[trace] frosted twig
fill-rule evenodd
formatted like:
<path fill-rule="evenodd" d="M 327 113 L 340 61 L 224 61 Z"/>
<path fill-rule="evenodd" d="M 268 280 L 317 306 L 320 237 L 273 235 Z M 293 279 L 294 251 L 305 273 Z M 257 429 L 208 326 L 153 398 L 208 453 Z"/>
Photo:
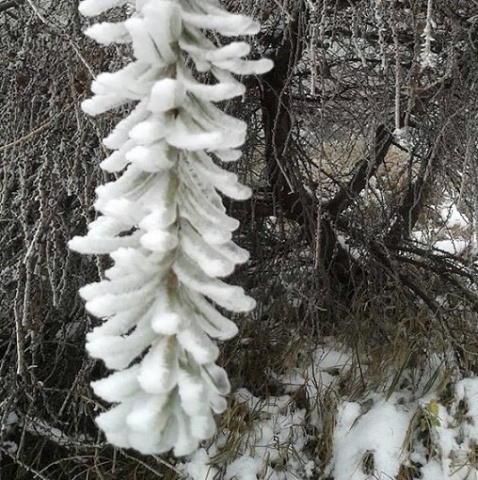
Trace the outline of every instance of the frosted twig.
<path fill-rule="evenodd" d="M 401 78 L 400 80 L 401 73 L 400 50 L 400 43 L 398 39 L 398 35 L 395 24 L 395 20 L 393 17 L 391 20 L 391 26 L 394 45 L 395 55 L 395 109 L 394 113 L 395 129 L 398 133 L 401 129 L 401 112 L 400 101 L 401 97 L 400 93 L 401 87 Z"/>
<path fill-rule="evenodd" d="M 35 136 L 43 132 L 71 109 L 73 105 L 69 105 L 63 110 L 58 114 L 51 119 L 42 124 L 34 130 L 23 136 L 22 137 L 7 144 L 0 146 L 0 154 L 10 148 L 17 146 L 22 143 L 28 141 L 32 140 Z"/>
<path fill-rule="evenodd" d="M 19 306 L 22 302 L 20 300 L 20 292 L 21 290 L 19 285 L 17 285 L 17 288 L 14 305 L 14 313 L 16 333 L 17 366 L 17 374 L 24 378 L 25 372 L 25 359 L 24 355 L 25 347 L 25 334 L 22 317 L 19 311 Z M 18 269 L 17 278 L 21 279 L 20 270 L 24 270 L 24 267 L 21 263 Z"/>
<path fill-rule="evenodd" d="M 16 456 L 11 453 L 5 448 L 0 444 L 0 452 L 5 455 L 13 459 L 15 462 L 17 464 L 23 468 L 27 471 L 33 474 L 35 479 L 46 480 L 50 480 L 40 472 L 29 465 L 22 461 Z"/>

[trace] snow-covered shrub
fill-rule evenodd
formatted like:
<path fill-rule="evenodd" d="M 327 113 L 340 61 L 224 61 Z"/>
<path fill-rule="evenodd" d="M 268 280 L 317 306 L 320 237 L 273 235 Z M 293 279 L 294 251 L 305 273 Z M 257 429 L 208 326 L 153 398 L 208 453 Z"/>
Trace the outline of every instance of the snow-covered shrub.
<path fill-rule="evenodd" d="M 244 94 L 244 87 L 231 74 L 261 74 L 273 67 L 269 60 L 244 60 L 250 49 L 247 43 L 238 40 L 219 47 L 209 38 L 256 34 L 259 25 L 246 16 L 228 13 L 215 0 L 138 0 L 125 21 L 117 23 L 102 22 L 89 28 L 86 34 L 102 44 L 131 44 L 135 59 L 120 71 L 100 74 L 93 83 L 94 97 L 82 103 L 84 111 L 91 115 L 98 115 L 117 107 L 134 105 L 130 115 L 119 123 L 103 144 L 114 152 L 100 165 L 104 170 L 118 174 L 117 180 L 97 189 L 96 210 L 103 214 L 90 224 L 88 235 L 71 239 L 70 248 L 85 254 L 109 254 L 114 262 L 102 281 L 83 287 L 81 292 L 90 313 L 105 321 L 87 336 L 87 349 L 91 356 L 102 359 L 114 374 L 93 383 L 95 393 L 116 406 L 96 419 L 111 444 L 148 453 L 161 453 L 173 448 L 176 456 L 194 452 L 200 441 L 211 437 L 216 432 L 213 414 L 224 411 L 229 384 L 226 372 L 215 364 L 219 349 L 210 338 L 229 339 L 237 333 L 236 325 L 217 311 L 215 304 L 234 312 L 248 312 L 256 303 L 239 287 L 228 285 L 218 278 L 231 274 L 236 264 L 246 262 L 249 254 L 232 242 L 232 233 L 240 224 L 226 214 L 219 192 L 237 200 L 247 199 L 251 191 L 239 183 L 236 175 L 223 169 L 215 161 L 230 162 L 239 159 L 246 132 L 246 124 L 226 114 L 213 104 Z M 129 3 L 123 0 L 84 0 L 79 8 L 84 15 L 94 16 Z M 215 80 L 206 84 L 198 81 L 198 73 Z"/>

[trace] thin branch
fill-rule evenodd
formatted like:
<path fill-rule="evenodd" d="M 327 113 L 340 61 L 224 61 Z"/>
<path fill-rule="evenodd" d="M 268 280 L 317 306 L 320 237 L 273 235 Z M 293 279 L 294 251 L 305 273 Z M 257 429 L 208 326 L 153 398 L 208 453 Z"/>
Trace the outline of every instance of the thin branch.
<path fill-rule="evenodd" d="M 12 8 L 17 8 L 26 0 L 10 0 L 0 3 L 0 13 L 1 13 Z"/>
<path fill-rule="evenodd" d="M 357 170 L 350 182 L 337 193 L 334 198 L 324 205 L 324 209 L 331 218 L 335 218 L 347 208 L 355 197 L 364 189 L 368 181 L 375 173 L 384 160 L 392 144 L 393 137 L 391 133 L 387 131 L 386 127 L 382 125 L 377 128 L 375 139 L 375 151 L 373 156 L 370 156 L 359 162 Z"/>
<path fill-rule="evenodd" d="M 74 105 L 70 105 L 66 107 L 66 108 L 49 120 L 45 122 L 38 127 L 32 131 L 16 140 L 4 145 L 0 146 L 0 153 L 2 153 L 10 148 L 15 147 L 23 143 L 31 140 L 37 135 L 38 135 L 46 130 L 71 109 Z"/>

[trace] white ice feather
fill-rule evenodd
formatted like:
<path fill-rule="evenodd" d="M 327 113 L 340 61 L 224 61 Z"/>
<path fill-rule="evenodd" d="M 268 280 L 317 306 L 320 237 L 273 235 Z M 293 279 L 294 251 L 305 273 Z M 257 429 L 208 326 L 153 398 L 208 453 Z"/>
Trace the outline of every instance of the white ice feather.
<path fill-rule="evenodd" d="M 144 21 L 144 26 L 148 31 L 152 38 L 156 48 L 160 53 L 162 60 L 167 64 L 175 63 L 178 58 L 178 52 L 172 47 L 181 35 L 182 27 L 180 12 L 180 8 L 177 2 L 157 0 L 154 2 L 148 2 L 143 9 Z"/>
<path fill-rule="evenodd" d="M 98 95 L 109 95 L 113 94 L 123 99 L 134 100 L 141 100 L 149 95 L 152 87 L 157 80 L 157 77 L 163 73 L 162 69 L 143 62 L 138 61 L 130 64 L 122 69 L 112 73 L 103 73 L 99 75 L 92 84 L 92 92 Z"/>
<path fill-rule="evenodd" d="M 113 280 L 104 280 L 86 285 L 80 289 L 80 293 L 83 299 L 90 301 L 97 297 L 101 297 L 108 294 L 112 294 L 119 295 L 125 293 L 142 289 L 144 285 L 153 281 L 157 281 L 157 276 L 145 273 L 137 270 L 136 272 L 128 274 L 124 274 L 120 277 Z"/>
<path fill-rule="evenodd" d="M 185 191 L 181 190 L 178 193 L 178 204 L 181 208 L 179 213 L 181 217 L 189 221 L 194 228 L 200 233 L 206 242 L 213 244 L 221 244 L 230 241 L 232 237 L 231 229 L 225 228 L 219 223 L 214 223 L 207 217 L 197 210 L 197 206 L 194 201 L 187 195 Z"/>
<path fill-rule="evenodd" d="M 82 102 L 81 107 L 84 112 L 91 116 L 96 116 L 112 109 L 115 109 L 120 107 L 127 103 L 127 99 L 119 97 L 115 94 L 111 94 L 109 95 L 97 95 L 93 97 Z"/>
<path fill-rule="evenodd" d="M 146 213 L 145 208 L 137 203 L 125 198 L 110 199 L 102 208 L 103 214 L 109 216 L 114 219 L 123 224 L 133 226 L 137 225 L 139 221 L 143 218 Z"/>
<path fill-rule="evenodd" d="M 248 75 L 253 74 L 258 75 L 266 73 L 273 68 L 273 61 L 266 59 L 252 60 L 230 59 L 232 60 L 227 60 L 215 62 L 215 65 L 220 68 L 227 70 L 235 74 L 240 75 Z"/>
<path fill-rule="evenodd" d="M 216 48 L 210 51 L 205 54 L 205 58 L 212 63 L 239 58 L 250 54 L 251 48 L 249 44 L 245 42 L 233 42 L 221 48 Z"/>
<path fill-rule="evenodd" d="M 169 292 L 167 286 L 163 286 L 158 289 L 155 303 L 153 307 L 151 318 L 151 326 L 156 333 L 164 335 L 174 335 L 182 328 L 184 328 L 183 323 L 184 323 L 177 305 L 177 300 L 173 299 L 173 294 Z"/>
<path fill-rule="evenodd" d="M 103 140 L 103 144 L 108 148 L 113 149 L 117 149 L 123 146 L 129 139 L 129 133 L 132 128 L 139 123 L 147 119 L 150 114 L 146 106 L 146 102 L 141 101 L 130 114 L 129 116 L 119 122 L 110 134 Z"/>
<path fill-rule="evenodd" d="M 110 279 L 119 278 L 122 276 L 129 274 L 137 274 L 144 273 L 155 277 L 158 282 L 162 281 L 163 276 L 167 274 L 167 270 L 168 264 L 163 262 L 163 255 L 157 255 L 142 251 L 139 249 L 128 248 L 124 249 L 120 249 L 112 253 L 111 258 L 115 261 L 115 266 L 105 272 L 105 276 Z"/>
<path fill-rule="evenodd" d="M 148 432 L 149 438 L 153 444 L 150 450 L 140 450 L 143 454 L 163 453 L 172 449 L 176 443 L 178 438 L 178 433 L 177 420 L 175 414 L 170 412 L 168 420 L 162 430 L 158 430 L 153 424 L 150 432 Z M 133 433 L 130 437 L 132 442 L 142 448 L 144 448 L 144 443 L 140 444 Z M 171 403 L 176 400 L 170 400 Z"/>
<path fill-rule="evenodd" d="M 146 28 L 144 20 L 138 17 L 133 17 L 125 21 L 124 25 L 132 40 L 133 47 L 135 58 L 142 62 L 148 63 L 148 64 L 165 66 L 168 64 L 162 60 L 159 50 L 158 49 Z"/>
<path fill-rule="evenodd" d="M 194 198 L 202 200 L 208 204 L 208 208 L 211 208 L 217 211 L 220 215 L 224 214 L 226 210 L 224 206 L 221 198 L 207 179 L 202 178 L 197 173 L 190 162 L 186 159 L 183 160 L 179 167 L 179 176 L 185 186 L 184 190 L 189 191 Z"/>
<path fill-rule="evenodd" d="M 186 71 L 179 69 L 178 72 L 177 77 L 184 85 L 186 90 L 190 93 L 198 97 L 204 101 L 218 102 L 233 98 L 245 94 L 245 86 L 235 80 L 232 76 L 225 81 L 212 85 L 199 83 Z"/>
<path fill-rule="evenodd" d="M 150 437 L 155 438 L 151 433 L 155 430 L 160 430 L 164 427 L 168 420 L 170 412 L 164 407 L 168 400 L 169 395 L 165 394 L 159 395 L 152 395 L 146 394 L 138 395 L 133 404 L 130 412 L 126 417 L 126 424 L 131 430 L 135 439 L 132 443 L 138 444 L 138 441 L 141 435 L 134 436 L 134 433 L 145 434 Z"/>
<path fill-rule="evenodd" d="M 139 145 L 132 148 L 126 153 L 125 157 L 127 161 L 133 163 L 138 167 L 147 172 L 157 172 L 171 168 L 174 164 L 174 160 L 169 157 L 166 142 L 160 141 L 146 147 L 146 146 Z"/>
<path fill-rule="evenodd" d="M 86 30 L 85 34 L 97 42 L 104 45 L 109 45 L 113 43 L 130 43 L 132 39 L 124 23 L 101 22 L 93 25 Z"/>
<path fill-rule="evenodd" d="M 208 145 L 203 148 L 187 148 L 190 150 L 200 150 L 204 149 L 215 150 L 221 150 L 235 148 L 243 144 L 244 142 L 247 128 L 245 123 L 226 114 L 211 104 L 201 101 L 200 99 L 191 97 L 186 99 L 183 105 L 183 109 L 180 114 L 180 118 L 182 122 L 186 127 L 188 132 L 192 133 L 208 132 L 215 133 L 218 137 L 217 143 L 213 145 Z"/>
<path fill-rule="evenodd" d="M 138 376 L 138 381 L 144 391 L 153 394 L 162 394 L 170 391 L 177 385 L 178 366 L 178 347 L 177 343 L 173 337 L 164 337 L 153 344 L 148 352 L 141 362 L 140 367 L 140 372 Z"/>
<path fill-rule="evenodd" d="M 107 157 L 100 165 L 103 170 L 111 172 L 119 172 L 123 170 L 130 162 L 127 156 L 131 149 L 132 149 L 136 146 L 136 142 L 130 139 L 124 143 L 124 145 Z"/>
<path fill-rule="evenodd" d="M 95 204 L 95 208 L 100 211 L 112 199 L 123 197 L 131 201 L 139 201 L 147 195 L 150 188 L 159 187 L 166 187 L 169 179 L 167 174 L 159 176 L 141 170 L 135 165 L 129 165 L 125 172 L 115 181 L 99 187 L 96 189 L 97 197 Z M 145 207 L 149 202 L 144 202 Z"/>
<path fill-rule="evenodd" d="M 226 340 L 234 337 L 238 332 L 238 328 L 236 324 L 219 313 L 202 295 L 191 291 L 182 293 L 181 297 L 183 301 L 183 307 L 190 318 L 197 322 L 198 326 L 204 330 L 207 334 L 213 338 L 217 338 L 221 340 Z"/>
<path fill-rule="evenodd" d="M 151 301 L 152 295 L 158 286 L 158 281 L 154 279 L 143 286 L 139 289 L 128 292 L 122 292 L 120 295 L 108 293 L 103 295 L 99 295 L 86 302 L 86 309 L 92 314 L 98 317 L 107 317 L 115 314 L 127 309 L 134 308 Z"/>
<path fill-rule="evenodd" d="M 242 152 L 240 151 L 241 150 L 228 148 L 228 149 L 219 150 L 215 150 L 214 153 L 221 161 L 226 162 L 234 162 L 238 160 L 242 156 Z"/>
<path fill-rule="evenodd" d="M 188 328 L 178 332 L 177 339 L 182 348 L 184 348 L 194 359 L 197 364 L 208 364 L 217 360 L 219 354 L 219 350 L 216 344 L 200 329 L 191 322 Z"/>
<path fill-rule="evenodd" d="M 174 446 L 174 455 L 179 456 L 189 455 L 197 449 L 198 445 L 198 440 L 193 437 L 191 434 L 190 418 L 181 410 L 178 410 L 177 414 L 178 436 L 176 443 Z"/>
<path fill-rule="evenodd" d="M 178 244 L 178 238 L 176 233 L 157 229 L 159 230 L 153 230 L 146 233 L 141 237 L 141 245 L 147 249 L 151 251 L 158 252 L 166 252 L 172 250 L 176 248 Z"/>
<path fill-rule="evenodd" d="M 184 84 L 180 81 L 174 79 L 166 78 L 155 83 L 151 90 L 150 99 L 148 106 L 149 110 L 153 112 L 157 112 L 161 113 L 170 110 L 175 109 L 181 106 L 185 99 L 186 91 Z"/>
<path fill-rule="evenodd" d="M 129 413 L 131 401 L 127 401 L 114 407 L 108 411 L 101 414 L 96 418 L 96 422 L 105 432 L 109 440 L 110 435 L 117 435 L 116 439 L 122 438 L 121 444 L 117 443 L 114 444 L 119 445 L 124 448 L 129 448 L 129 442 L 127 439 L 127 433 L 126 418 L 128 413 Z"/>
<path fill-rule="evenodd" d="M 155 115 L 154 117 L 138 124 L 130 130 L 130 137 L 142 145 L 149 145 L 157 142 L 168 135 L 169 131 L 172 129 L 170 119 L 164 115 Z"/>
<path fill-rule="evenodd" d="M 110 236 L 101 236 L 89 235 L 84 237 L 75 237 L 71 240 L 68 243 L 69 248 L 79 253 L 86 254 L 109 254 L 121 248 L 134 247 L 139 246 L 139 238 L 135 237 L 135 236 L 111 238 Z"/>
<path fill-rule="evenodd" d="M 191 417 L 199 414 L 203 415 L 208 412 L 207 404 L 202 401 L 206 393 L 204 384 L 199 376 L 194 372 L 189 373 L 187 370 L 181 369 L 178 375 L 178 390 L 182 407 L 187 414 Z"/>
<path fill-rule="evenodd" d="M 134 327 L 146 316 L 151 317 L 150 308 L 143 306 L 129 309 L 119 313 L 104 321 L 102 325 L 95 327 L 93 331 L 96 338 L 103 336 L 108 337 L 125 335 Z"/>
<path fill-rule="evenodd" d="M 175 204 L 173 203 L 169 205 L 165 201 L 158 204 L 156 208 L 143 218 L 139 224 L 141 228 L 148 231 L 153 230 L 157 228 L 166 228 L 170 226 L 176 219 L 176 211 Z"/>
<path fill-rule="evenodd" d="M 221 395 L 227 395 L 230 391 L 231 386 L 230 385 L 227 374 L 224 369 L 220 367 L 215 364 L 211 364 L 203 366 L 201 374 L 203 379 L 215 390 Z"/>
<path fill-rule="evenodd" d="M 190 202 L 194 207 L 195 211 L 214 225 L 226 230 L 233 231 L 237 229 L 239 225 L 239 221 L 228 216 L 225 212 L 222 203 L 217 204 L 217 199 L 221 199 L 213 189 L 206 189 L 200 190 L 201 186 L 198 186 L 190 174 L 191 172 L 181 168 L 180 175 L 181 179 L 188 188 L 179 188 L 178 196 L 183 204 L 185 200 Z"/>
<path fill-rule="evenodd" d="M 100 216 L 88 226 L 88 235 L 95 236 L 109 236 L 113 237 L 119 234 L 126 229 L 130 227 L 122 222 L 121 222 L 108 216 Z M 107 202 L 111 201 L 107 198 Z"/>
<path fill-rule="evenodd" d="M 128 369 L 116 372 L 103 379 L 91 383 L 94 392 L 98 396 L 109 402 L 124 402 L 139 393 L 140 387 L 137 378 L 139 371 L 139 365 L 134 365 Z"/>
<path fill-rule="evenodd" d="M 204 241 L 204 239 L 191 228 L 189 222 L 183 222 L 180 233 L 182 250 L 199 265 L 202 270 L 208 275 L 214 277 L 218 277 L 230 275 L 234 269 L 234 262 L 231 261 Z"/>
<path fill-rule="evenodd" d="M 212 415 L 208 413 L 209 414 L 203 415 L 195 415 L 190 417 L 191 425 L 191 432 L 192 436 L 201 440 L 205 440 L 211 438 L 214 434 L 216 430 L 214 419 Z"/>
<path fill-rule="evenodd" d="M 181 15 L 184 22 L 197 28 L 215 30 L 220 34 L 226 36 L 251 35 L 258 33 L 260 28 L 259 24 L 248 17 L 240 15 L 228 14 L 221 12 L 221 15 L 207 14 L 199 14 L 182 11 Z"/>
<path fill-rule="evenodd" d="M 111 369 L 120 370 L 129 366 L 133 360 L 143 353 L 150 344 L 155 340 L 156 334 L 151 330 L 137 327 L 135 331 L 126 337 L 106 336 L 95 336 L 94 331 L 88 334 L 86 347 L 89 354 L 94 358 L 102 359 L 107 367 Z"/>
<path fill-rule="evenodd" d="M 195 152 L 195 154 L 191 156 L 191 160 L 187 159 L 186 161 L 190 166 L 203 181 L 209 181 L 215 188 L 231 198 L 242 200 L 249 198 L 252 192 L 250 188 L 239 183 L 237 175 L 232 172 L 227 171 L 216 165 L 205 152 Z"/>
<path fill-rule="evenodd" d="M 250 297 L 245 294 L 244 290 L 240 287 L 228 285 L 220 280 L 207 277 L 193 262 L 183 255 L 178 255 L 177 259 L 173 266 L 173 269 L 179 280 L 193 290 L 206 296 L 221 306 L 235 312 L 247 312 L 255 308 L 255 301 Z"/>
<path fill-rule="evenodd" d="M 221 148 L 225 141 L 223 133 L 215 131 L 211 132 L 203 129 L 196 123 L 193 120 L 187 112 L 181 110 L 172 127 L 165 137 L 169 144 L 179 149 L 195 151 L 196 150 Z"/>

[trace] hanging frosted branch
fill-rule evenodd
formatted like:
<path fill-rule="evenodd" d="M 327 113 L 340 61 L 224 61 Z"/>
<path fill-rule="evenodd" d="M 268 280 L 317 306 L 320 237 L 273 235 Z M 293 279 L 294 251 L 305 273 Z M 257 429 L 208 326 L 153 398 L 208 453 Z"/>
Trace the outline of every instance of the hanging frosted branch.
<path fill-rule="evenodd" d="M 424 68 L 435 68 L 437 63 L 437 54 L 433 53 L 431 49 L 431 45 L 434 40 L 432 36 L 432 29 L 435 25 L 432 17 L 433 9 L 433 0 L 428 0 L 427 7 L 427 11 L 425 27 L 423 32 L 421 36 L 424 42 L 421 49 L 420 58 L 420 65 Z"/>
<path fill-rule="evenodd" d="M 224 412 L 230 385 L 225 371 L 215 364 L 219 351 L 213 339 L 229 339 L 237 333 L 237 326 L 217 310 L 216 305 L 235 312 L 248 312 L 256 304 L 240 287 L 227 285 L 220 278 L 231 274 L 235 265 L 247 261 L 249 254 L 232 241 L 232 233 L 240 223 L 226 214 L 219 192 L 237 200 L 247 199 L 251 190 L 239 183 L 236 175 L 223 169 L 214 160 L 238 161 L 246 133 L 246 124 L 222 112 L 213 104 L 244 94 L 244 86 L 231 75 L 261 74 L 273 67 L 270 60 L 245 60 L 251 49 L 246 42 L 236 41 L 218 48 L 205 34 L 205 29 L 224 36 L 252 35 L 258 32 L 259 25 L 246 16 L 228 13 L 214 0 L 138 0 L 129 18 L 123 22 L 95 24 L 85 33 L 102 44 L 127 43 L 132 45 L 135 60 L 120 71 L 100 74 L 92 85 L 94 97 L 82 103 L 84 111 L 93 116 L 127 104 L 136 104 L 131 114 L 120 122 L 103 143 L 114 152 L 100 165 L 107 172 L 123 172 L 117 180 L 97 189 L 96 210 L 103 214 L 89 225 L 88 235 L 70 240 L 70 248 L 85 254 L 109 254 L 114 262 L 102 281 L 83 287 L 80 292 L 90 313 L 104 320 L 87 337 L 87 349 L 91 356 L 101 359 L 115 373 L 92 384 L 95 394 L 116 406 L 96 419 L 112 444 L 146 453 L 161 453 L 173 448 L 176 456 L 194 452 L 200 441 L 210 438 L 215 432 L 214 413 Z M 84 0 L 79 7 L 83 15 L 94 16 L 127 3 L 123 0 Z M 198 72 L 209 72 L 216 82 L 204 84 L 198 81 L 191 68 Z"/>
<path fill-rule="evenodd" d="M 386 44 L 384 34 L 386 31 L 386 22 L 385 18 L 386 14 L 386 4 L 381 0 L 374 0 L 373 4 L 374 16 L 376 21 L 378 37 L 378 42 L 380 53 L 381 63 L 381 67 L 384 72 L 387 67 Z"/>

